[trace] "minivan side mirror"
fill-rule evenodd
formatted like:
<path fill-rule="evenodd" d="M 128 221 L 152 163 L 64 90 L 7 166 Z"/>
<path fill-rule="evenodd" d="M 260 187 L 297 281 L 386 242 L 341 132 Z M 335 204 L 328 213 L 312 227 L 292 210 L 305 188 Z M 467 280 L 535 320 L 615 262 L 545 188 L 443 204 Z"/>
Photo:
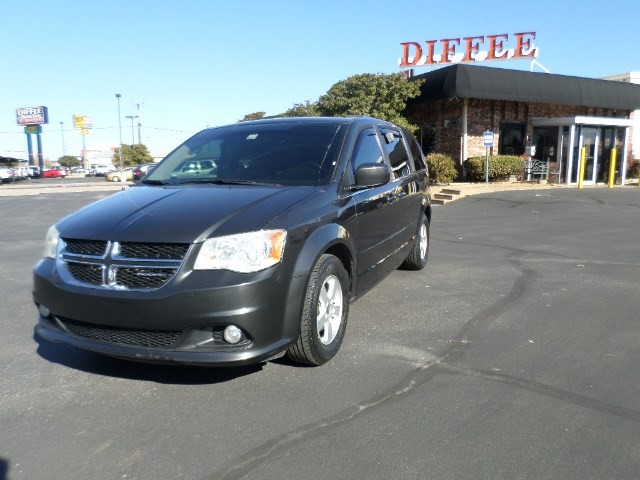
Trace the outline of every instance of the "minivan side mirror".
<path fill-rule="evenodd" d="M 356 171 L 355 177 L 355 187 L 357 188 L 372 187 L 382 185 L 388 183 L 391 178 L 391 171 L 388 165 L 379 163 L 366 163 L 359 166 Z"/>

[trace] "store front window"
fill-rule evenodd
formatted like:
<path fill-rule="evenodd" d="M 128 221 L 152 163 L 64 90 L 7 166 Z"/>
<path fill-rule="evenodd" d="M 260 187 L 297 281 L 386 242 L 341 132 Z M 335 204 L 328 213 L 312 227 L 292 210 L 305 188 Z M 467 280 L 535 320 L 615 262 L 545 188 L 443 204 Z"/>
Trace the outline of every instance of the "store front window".
<path fill-rule="evenodd" d="M 574 149 L 571 173 L 571 183 L 578 183 L 580 156 L 583 148 L 585 153 L 585 164 L 583 182 L 587 184 L 608 183 L 609 177 L 609 170 L 612 152 L 615 148 L 616 154 L 616 163 L 614 183 L 620 183 L 620 166 L 622 162 L 625 129 L 616 127 L 578 126 L 574 142 Z"/>
<path fill-rule="evenodd" d="M 581 151 L 585 153 L 583 183 L 588 184 L 607 183 L 609 179 L 609 167 L 612 154 L 615 150 L 616 163 L 614 183 L 619 184 L 623 181 L 627 158 L 625 146 L 627 128 L 631 126 L 630 119 L 607 117 L 568 117 L 564 118 L 533 119 L 533 143 L 536 147 L 535 159 L 548 163 L 549 180 L 561 183 L 578 184 Z"/>
<path fill-rule="evenodd" d="M 537 159 L 545 165 L 548 173 L 548 179 L 552 181 L 556 180 L 559 174 L 558 155 L 558 137 L 559 131 L 558 127 L 535 127 L 533 130 L 533 146 L 535 146 L 535 154 L 533 158 Z"/>
<path fill-rule="evenodd" d="M 525 130 L 525 124 L 521 123 L 500 122 L 499 148 L 498 153 L 502 155 L 522 155 L 525 150 L 524 140 Z"/>

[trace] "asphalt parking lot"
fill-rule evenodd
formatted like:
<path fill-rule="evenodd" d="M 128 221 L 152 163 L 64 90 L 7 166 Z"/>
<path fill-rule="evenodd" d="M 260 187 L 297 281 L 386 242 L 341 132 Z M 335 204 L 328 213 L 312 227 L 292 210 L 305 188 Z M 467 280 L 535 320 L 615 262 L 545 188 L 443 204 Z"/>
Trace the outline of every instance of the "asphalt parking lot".
<path fill-rule="evenodd" d="M 11 479 L 411 479 L 633 479 L 640 471 L 640 191 L 635 187 L 496 192 L 468 197 L 433 210 L 429 265 L 421 272 L 397 271 L 351 307 L 347 334 L 340 353 L 329 363 L 319 368 L 301 368 L 280 360 L 242 369 L 209 369 L 129 363 L 49 343 L 32 336 L 37 314 L 30 299 L 31 267 L 40 257 L 47 228 L 64 215 L 112 192 L 88 191 L 0 197 L 0 320 L 4 329 L 0 341 L 0 480 Z"/>

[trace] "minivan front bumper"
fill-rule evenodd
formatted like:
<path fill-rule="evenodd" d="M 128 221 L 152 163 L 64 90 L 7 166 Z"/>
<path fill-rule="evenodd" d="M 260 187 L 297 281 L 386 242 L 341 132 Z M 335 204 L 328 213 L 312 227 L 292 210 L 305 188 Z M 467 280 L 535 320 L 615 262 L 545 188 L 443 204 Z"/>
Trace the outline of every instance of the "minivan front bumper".
<path fill-rule="evenodd" d="M 73 285 L 63 282 L 57 274 L 54 260 L 44 258 L 34 269 L 34 300 L 41 313 L 35 329 L 37 334 L 45 339 L 108 355 L 155 363 L 175 363 L 229 366 L 255 363 L 266 360 L 285 350 L 297 338 L 306 278 L 298 277 L 283 282 L 279 280 L 277 267 L 250 275 L 227 272 L 193 272 L 154 291 L 123 291 Z M 230 325 L 235 325 L 244 333 L 240 343 L 231 344 L 224 339 L 223 330 Z"/>

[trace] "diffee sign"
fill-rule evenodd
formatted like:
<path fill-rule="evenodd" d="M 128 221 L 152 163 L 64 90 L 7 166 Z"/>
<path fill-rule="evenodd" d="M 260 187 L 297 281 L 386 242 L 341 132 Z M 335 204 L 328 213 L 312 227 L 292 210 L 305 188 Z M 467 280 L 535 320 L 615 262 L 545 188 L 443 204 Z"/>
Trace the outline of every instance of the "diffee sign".
<path fill-rule="evenodd" d="M 532 41 L 537 37 L 535 32 L 512 33 L 512 49 L 508 43 L 511 37 L 507 34 L 503 34 L 434 40 L 427 40 L 422 44 L 418 42 L 402 42 L 402 56 L 400 60 L 400 67 L 424 66 L 442 64 L 500 60 L 517 60 L 538 58 L 538 49 L 534 47 Z M 481 51 L 481 46 L 487 49 Z"/>
<path fill-rule="evenodd" d="M 44 124 L 48 123 L 48 111 L 47 107 L 43 106 L 36 107 L 30 107 L 20 108 L 16 110 L 16 114 L 17 124 L 21 126 L 28 125 L 37 125 Z"/>

